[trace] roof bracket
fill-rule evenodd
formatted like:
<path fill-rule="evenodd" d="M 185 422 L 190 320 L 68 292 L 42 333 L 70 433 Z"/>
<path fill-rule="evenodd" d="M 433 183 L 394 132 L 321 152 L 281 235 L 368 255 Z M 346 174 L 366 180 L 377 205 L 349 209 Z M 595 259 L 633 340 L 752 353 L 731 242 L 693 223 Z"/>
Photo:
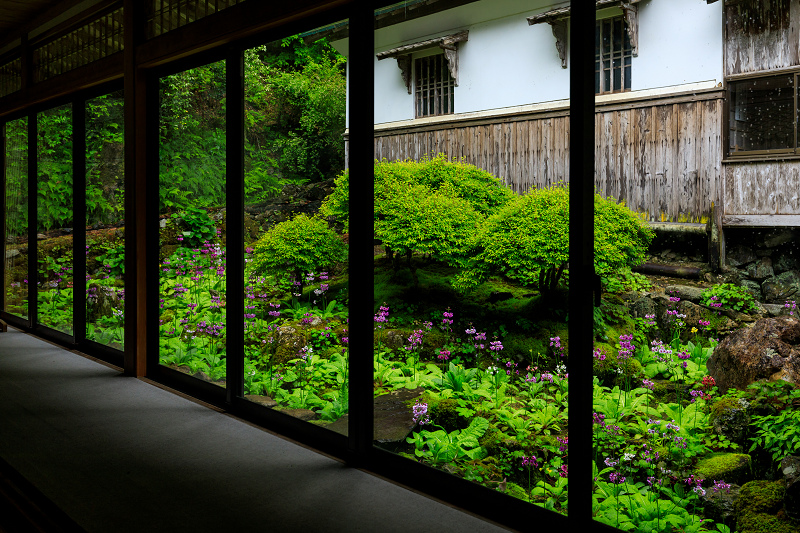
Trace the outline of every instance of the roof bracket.
<path fill-rule="evenodd" d="M 622 2 L 620 6 L 623 12 L 626 22 L 626 30 L 628 34 L 631 45 L 632 57 L 638 57 L 638 5 L 627 2 Z"/>
<path fill-rule="evenodd" d="M 557 19 L 548 21 L 552 29 L 553 34 L 556 40 L 556 47 L 559 57 L 561 60 L 561 65 L 563 69 L 567 69 L 567 19 Z"/>
<path fill-rule="evenodd" d="M 393 49 L 378 53 L 376 56 L 378 60 L 392 58 L 396 59 L 405 85 L 409 94 L 412 94 L 411 59 L 411 54 L 415 52 L 439 46 L 443 50 L 445 58 L 447 62 L 449 71 L 455 82 L 455 86 L 458 86 L 458 43 L 468 41 L 468 31 L 463 31 L 458 33 L 436 38 L 398 47 Z"/>

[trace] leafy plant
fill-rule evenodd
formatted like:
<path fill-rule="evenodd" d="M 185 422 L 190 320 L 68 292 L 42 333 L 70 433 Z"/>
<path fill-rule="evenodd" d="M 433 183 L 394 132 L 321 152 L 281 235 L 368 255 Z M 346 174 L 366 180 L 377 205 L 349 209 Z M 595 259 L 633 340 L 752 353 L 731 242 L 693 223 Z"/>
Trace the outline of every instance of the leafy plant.
<path fill-rule="evenodd" d="M 173 214 L 173 218 L 179 220 L 185 229 L 183 234 L 185 246 L 195 247 L 199 246 L 206 240 L 210 241 L 216 238 L 216 226 L 206 210 L 188 206 L 181 213 Z"/>
<path fill-rule="evenodd" d="M 753 416 L 751 422 L 752 431 L 756 434 L 750 439 L 752 443 L 749 452 L 753 451 L 757 448 L 762 448 L 771 454 L 773 461 L 779 463 L 785 456 L 797 454 L 800 450 L 800 411 L 792 409 L 787 409 L 776 415 Z"/>
<path fill-rule="evenodd" d="M 701 295 L 701 304 L 708 306 L 714 306 L 714 304 L 722 304 L 722 307 L 741 312 L 747 312 L 756 308 L 755 302 L 753 296 L 745 288 L 729 283 L 718 284 L 704 290 Z"/>
<path fill-rule="evenodd" d="M 483 436 L 489 426 L 489 421 L 482 417 L 475 417 L 467 428 L 462 430 L 455 430 L 449 433 L 443 430 L 415 432 L 405 440 L 415 446 L 415 455 L 436 464 L 448 463 L 458 459 L 465 458 L 472 460 L 479 460 L 486 456 L 486 449 L 481 447 L 478 440 Z"/>

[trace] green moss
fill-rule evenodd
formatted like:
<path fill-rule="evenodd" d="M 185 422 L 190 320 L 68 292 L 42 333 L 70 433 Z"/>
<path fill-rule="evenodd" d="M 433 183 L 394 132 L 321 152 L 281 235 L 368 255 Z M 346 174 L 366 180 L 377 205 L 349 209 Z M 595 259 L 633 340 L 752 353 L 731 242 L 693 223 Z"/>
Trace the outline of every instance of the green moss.
<path fill-rule="evenodd" d="M 712 404 L 710 411 L 709 419 L 712 424 L 718 418 L 728 413 L 729 411 L 742 409 L 739 399 L 734 397 L 725 397 L 718 400 Z"/>
<path fill-rule="evenodd" d="M 797 533 L 797 526 L 785 519 L 766 513 L 752 513 L 738 519 L 738 533 Z"/>
<path fill-rule="evenodd" d="M 714 453 L 701 459 L 696 466 L 696 470 L 697 476 L 710 482 L 718 480 L 723 480 L 729 483 L 741 484 L 751 473 L 751 457 L 746 454 L 722 453 Z"/>
<path fill-rule="evenodd" d="M 783 495 L 785 491 L 782 481 L 772 481 L 758 480 L 743 484 L 742 489 L 739 493 L 739 498 L 736 502 L 736 506 L 737 514 L 742 517 L 756 513 L 776 513 L 783 505 Z"/>
<path fill-rule="evenodd" d="M 428 411 L 433 423 L 440 426 L 449 432 L 458 429 L 462 429 L 467 427 L 469 423 L 463 423 L 464 421 L 457 412 L 458 404 L 456 400 L 451 398 L 445 399 L 432 399 L 427 393 L 423 400 L 428 403 Z"/>

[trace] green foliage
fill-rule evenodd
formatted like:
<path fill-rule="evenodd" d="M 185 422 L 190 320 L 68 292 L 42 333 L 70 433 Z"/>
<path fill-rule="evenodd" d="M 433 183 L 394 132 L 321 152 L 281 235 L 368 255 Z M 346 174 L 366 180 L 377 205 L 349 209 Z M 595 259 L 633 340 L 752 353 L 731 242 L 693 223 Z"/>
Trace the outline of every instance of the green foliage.
<path fill-rule="evenodd" d="M 537 283 L 540 290 L 555 290 L 568 260 L 569 246 L 569 194 L 567 186 L 534 189 L 513 199 L 496 213 L 490 216 L 480 230 L 475 240 L 476 246 L 469 269 L 459 276 L 457 285 L 464 289 L 473 287 L 484 279 L 493 270 L 529 284 Z M 595 270 L 606 277 L 616 270 L 641 263 L 653 235 L 652 231 L 626 207 L 611 200 L 595 195 Z"/>
<path fill-rule="evenodd" d="M 335 180 L 335 186 L 332 193 L 325 198 L 320 208 L 320 214 L 324 217 L 335 217 L 337 221 L 343 224 L 345 233 L 349 231 L 349 170 L 344 170 Z"/>
<path fill-rule="evenodd" d="M 722 283 L 703 290 L 701 303 L 709 307 L 713 303 L 721 303 L 724 308 L 735 310 L 741 312 L 747 312 L 756 308 L 753 296 L 745 288 L 729 283 Z"/>
<path fill-rule="evenodd" d="M 376 216 L 380 216 L 382 212 L 381 207 L 396 187 L 397 183 L 422 185 L 433 191 L 447 190 L 449 195 L 466 200 L 473 209 L 485 216 L 509 202 L 514 196 L 513 192 L 503 185 L 501 181 L 485 171 L 469 164 L 456 162 L 449 162 L 443 153 L 431 159 L 425 158 L 419 161 L 400 161 L 394 162 L 376 161 L 374 169 Z"/>
<path fill-rule="evenodd" d="M 253 271 L 261 275 L 282 273 L 293 275 L 302 283 L 303 274 L 318 271 L 347 259 L 347 247 L 338 237 L 334 231 L 330 230 L 325 222 L 317 218 L 311 218 L 303 213 L 291 220 L 277 224 L 262 236 L 254 245 L 254 256 L 251 264 Z"/>
<path fill-rule="evenodd" d="M 206 210 L 188 206 L 181 213 L 173 214 L 172 218 L 180 221 L 185 229 L 183 233 L 184 241 L 184 246 L 193 247 L 200 246 L 205 240 L 212 241 L 216 236 L 216 226 L 213 220 L 211 219 Z"/>
<path fill-rule="evenodd" d="M 467 201 L 459 197 L 457 191 L 449 184 L 435 191 L 424 185 L 388 179 L 381 183 L 381 201 L 377 202 L 378 194 L 376 184 L 376 210 L 378 216 L 374 223 L 375 236 L 387 247 L 397 254 L 430 253 L 438 259 L 453 264 L 462 264 L 468 255 L 470 240 L 482 218 Z"/>
<path fill-rule="evenodd" d="M 73 192 L 72 157 L 72 110 L 70 104 L 40 112 L 37 116 L 37 167 L 38 231 L 46 231 L 57 227 L 73 226 L 72 204 Z"/>
<path fill-rule="evenodd" d="M 344 74 L 345 59 L 323 40 L 306 45 L 298 36 L 283 39 L 279 48 L 275 45 L 266 45 L 245 51 L 246 100 L 245 113 L 246 132 L 248 140 L 246 174 L 260 172 L 264 175 L 272 174 L 285 179 L 318 181 L 342 171 L 344 158 L 344 144 L 341 136 L 345 128 L 345 98 L 346 82 Z"/>
<path fill-rule="evenodd" d="M 489 423 L 485 418 L 475 416 L 467 428 L 462 430 L 455 430 L 449 433 L 443 430 L 430 431 L 426 430 L 416 433 L 406 439 L 407 443 L 414 444 L 416 456 L 427 460 L 434 464 L 448 463 L 458 459 L 465 458 L 478 461 L 486 456 L 486 450 L 479 445 L 479 440 L 487 430 Z"/>
<path fill-rule="evenodd" d="M 774 462 L 779 463 L 785 456 L 797 454 L 800 450 L 800 410 L 787 409 L 776 415 L 752 416 L 751 425 L 754 436 L 750 439 L 752 443 L 749 452 L 761 447 L 770 453 Z"/>
<path fill-rule="evenodd" d="M 644 275 L 636 272 L 632 272 L 629 267 L 624 267 L 617 270 L 603 279 L 605 286 L 605 290 L 612 293 L 623 293 L 629 291 L 643 292 L 649 290 L 652 285 L 648 278 Z"/>
<path fill-rule="evenodd" d="M 119 277 L 124 276 L 125 268 L 125 251 L 124 244 L 110 249 L 104 254 L 95 258 L 106 268 L 106 272 L 111 276 Z"/>

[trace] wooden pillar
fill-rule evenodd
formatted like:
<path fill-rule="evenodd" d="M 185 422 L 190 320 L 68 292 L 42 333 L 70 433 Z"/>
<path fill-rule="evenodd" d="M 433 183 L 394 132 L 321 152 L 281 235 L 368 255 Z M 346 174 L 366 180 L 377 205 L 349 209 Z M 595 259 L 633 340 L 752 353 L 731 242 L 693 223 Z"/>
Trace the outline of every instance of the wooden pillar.
<path fill-rule="evenodd" d="M 125 264 L 126 274 L 124 370 L 127 375 L 144 376 L 146 372 L 147 334 L 146 259 L 147 186 L 146 173 L 146 119 L 145 115 L 146 89 L 145 79 L 136 67 L 136 47 L 143 39 L 145 18 L 143 3 L 135 0 L 124 0 L 124 70 L 125 210 Z"/>
<path fill-rule="evenodd" d="M 373 13 L 368 1 L 355 3 L 350 20 L 349 72 L 351 77 L 350 86 L 350 101 L 363 103 L 360 113 L 351 114 L 349 128 L 349 169 L 351 183 L 358 183 L 358 202 L 351 202 L 350 223 L 350 243 L 372 243 L 373 177 L 373 139 L 374 109 L 373 56 L 374 50 Z M 349 248 L 349 279 L 358 282 L 350 283 L 349 358 L 350 379 L 348 451 L 353 464 L 358 465 L 367 460 L 372 448 L 374 425 L 374 413 L 372 329 L 373 300 L 371 288 L 363 287 L 373 279 L 372 260 L 363 254 L 364 249 L 352 244 Z"/>
<path fill-rule="evenodd" d="M 569 341 L 571 357 L 569 363 L 570 384 L 569 417 L 570 452 L 576 457 L 587 459 L 592 456 L 592 364 L 589 355 L 592 351 L 593 291 L 600 288 L 595 286 L 594 257 L 594 154 L 595 140 L 594 85 L 588 81 L 594 79 L 594 37 L 596 29 L 594 1 L 572 1 L 571 6 L 571 29 L 569 33 L 570 74 L 569 201 L 569 263 L 570 279 L 569 302 Z M 579 460 L 570 462 L 570 496 L 569 521 L 574 524 L 590 524 L 592 519 L 592 472 L 589 460 Z"/>

